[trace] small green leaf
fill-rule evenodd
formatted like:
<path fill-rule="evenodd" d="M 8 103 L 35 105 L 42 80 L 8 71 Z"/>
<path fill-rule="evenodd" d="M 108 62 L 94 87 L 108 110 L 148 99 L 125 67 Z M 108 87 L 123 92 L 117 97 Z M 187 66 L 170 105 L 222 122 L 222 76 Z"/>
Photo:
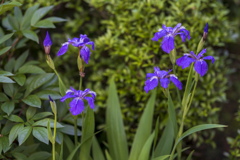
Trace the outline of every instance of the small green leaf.
<path fill-rule="evenodd" d="M 34 25 L 34 27 L 41 28 L 55 28 L 55 26 L 51 21 L 47 20 L 42 20 L 38 22 Z"/>
<path fill-rule="evenodd" d="M 24 124 L 18 124 L 14 125 L 10 132 L 9 137 L 9 144 L 10 146 L 15 139 L 16 139 L 19 132 L 20 131 L 24 128 Z"/>
<path fill-rule="evenodd" d="M 50 121 L 48 121 L 47 126 L 48 135 L 48 139 L 49 139 L 52 144 L 53 142 L 53 137 L 52 132 L 50 126 Z"/>
<path fill-rule="evenodd" d="M 30 107 L 29 107 L 26 112 L 27 121 L 31 119 L 35 114 L 36 112 L 36 108 Z"/>
<path fill-rule="evenodd" d="M 41 151 L 34 153 L 30 156 L 29 156 L 28 160 L 45 160 L 51 157 L 51 153 L 49 153 L 45 151 Z"/>
<path fill-rule="evenodd" d="M 31 28 L 30 23 L 30 21 L 34 13 L 37 9 L 39 6 L 39 4 L 36 5 L 31 7 L 27 9 L 23 17 L 21 24 L 21 28 L 22 30 L 29 29 Z"/>
<path fill-rule="evenodd" d="M 8 21 L 11 26 L 14 30 L 18 31 L 20 28 L 19 29 L 20 26 L 15 16 L 14 18 L 12 15 L 8 15 L 8 17 L 7 15 Z"/>
<path fill-rule="evenodd" d="M 28 56 L 29 52 L 29 50 L 25 51 L 16 61 L 14 67 L 14 71 L 17 71 L 25 62 Z"/>
<path fill-rule="evenodd" d="M 164 160 L 168 158 L 169 157 L 171 156 L 169 155 L 163 155 L 165 156 L 160 156 L 153 159 L 154 160 Z"/>
<path fill-rule="evenodd" d="M 53 114 L 50 112 L 40 112 L 42 113 L 38 113 L 33 116 L 32 120 L 37 120 L 42 119 L 48 116 L 51 116 Z"/>
<path fill-rule="evenodd" d="M 25 37 L 34 41 L 38 43 L 39 43 L 39 41 L 38 37 L 36 33 L 30 30 L 23 30 L 22 33 Z"/>
<path fill-rule="evenodd" d="M 44 143 L 49 144 L 48 136 L 47 129 L 43 127 L 33 127 L 33 133 L 32 131 L 33 136 L 39 140 L 40 141 Z"/>
<path fill-rule="evenodd" d="M 65 19 L 58 17 L 50 17 L 45 19 L 46 20 L 48 20 L 54 23 L 59 22 L 63 22 L 68 20 L 66 19 Z"/>
<path fill-rule="evenodd" d="M 27 126 L 23 128 L 22 129 L 18 134 L 18 139 L 19 145 L 23 144 L 27 139 L 30 135 L 32 131 L 32 127 L 31 126 Z"/>
<path fill-rule="evenodd" d="M 63 125 L 64 127 L 59 129 L 60 132 L 61 130 L 61 132 L 66 134 L 69 135 L 74 135 L 74 127 L 72 125 L 64 124 Z M 81 132 L 78 128 L 77 130 L 77 135 L 80 136 L 83 134 Z"/>
<path fill-rule="evenodd" d="M 50 90 L 43 90 L 45 91 L 41 91 L 35 94 L 41 99 L 46 100 L 50 99 L 49 98 L 50 95 L 53 100 L 60 99 L 62 97 L 58 92 Z"/>
<path fill-rule="evenodd" d="M 12 76 L 14 75 L 10 72 L 6 71 L 0 71 L 0 76 Z"/>
<path fill-rule="evenodd" d="M 16 18 L 19 24 L 21 23 L 23 15 L 22 16 L 22 12 L 19 7 L 15 7 L 14 10 L 14 15 Z"/>
<path fill-rule="evenodd" d="M 1 137 L 0 138 L 0 145 L 2 149 L 3 152 L 5 153 L 6 152 L 11 148 L 9 144 L 9 141 L 7 136 L 3 136 Z"/>
<path fill-rule="evenodd" d="M 1 105 L 1 109 L 6 113 L 8 114 L 6 115 L 10 115 L 14 109 L 15 105 L 15 103 L 11 101 L 8 101 L 6 102 Z"/>
<path fill-rule="evenodd" d="M 19 73 L 29 73 L 38 74 L 45 73 L 45 71 L 39 67 L 34 65 L 25 65 L 20 68 L 19 69 Z"/>
<path fill-rule="evenodd" d="M 0 83 L 16 83 L 11 79 L 9 78 L 4 76 L 0 76 Z"/>
<path fill-rule="evenodd" d="M 6 2 L 0 5 L 0 15 L 4 13 L 9 10 L 10 10 L 14 7 L 17 6 L 21 6 L 22 4 L 18 2 L 14 1 L 10 2 Z"/>
<path fill-rule="evenodd" d="M 26 80 L 26 76 L 23 74 L 18 74 L 12 77 L 20 86 L 23 86 Z"/>
<path fill-rule="evenodd" d="M 47 124 L 50 119 L 50 125 L 52 129 L 54 126 L 54 120 L 52 119 L 46 118 L 41 120 L 40 120 L 34 123 L 32 126 L 40 126 L 47 127 Z M 57 128 L 60 128 L 64 127 L 64 126 L 57 122 Z"/>
<path fill-rule="evenodd" d="M 8 101 L 9 99 L 4 93 L 0 92 L 0 102 Z"/>
<path fill-rule="evenodd" d="M 47 6 L 49 7 L 44 7 L 39 9 L 36 11 L 35 12 L 32 17 L 31 20 L 31 25 L 33 26 L 44 16 L 54 7 L 52 6 Z"/>
<path fill-rule="evenodd" d="M 16 152 L 12 152 L 11 154 L 18 160 L 27 160 L 28 159 L 27 156 L 22 153 Z"/>
<path fill-rule="evenodd" d="M 22 101 L 30 106 L 34 107 L 41 108 L 41 100 L 37 97 L 39 96 L 34 95 L 30 95 L 26 97 L 27 98 L 22 99 Z"/>
<path fill-rule="evenodd" d="M 4 48 L 0 50 L 0 55 L 4 54 L 5 53 L 10 50 L 12 46 L 6 46 L 8 47 L 4 47 Z"/>
<path fill-rule="evenodd" d="M 9 33 L 11 34 L 4 35 L 4 36 L 0 38 L 0 44 L 6 41 L 11 38 L 14 34 L 15 33 Z"/>
<path fill-rule="evenodd" d="M 192 160 L 192 156 L 194 152 L 194 149 L 188 156 L 186 160 Z"/>
<path fill-rule="evenodd" d="M 15 91 L 15 89 L 12 83 L 5 83 L 7 84 L 3 84 L 4 93 L 11 97 L 14 97 Z"/>
<path fill-rule="evenodd" d="M 21 119 L 23 118 L 19 118 L 21 117 L 14 115 L 10 115 L 12 116 L 7 117 L 10 121 L 17 122 L 25 122 Z"/>

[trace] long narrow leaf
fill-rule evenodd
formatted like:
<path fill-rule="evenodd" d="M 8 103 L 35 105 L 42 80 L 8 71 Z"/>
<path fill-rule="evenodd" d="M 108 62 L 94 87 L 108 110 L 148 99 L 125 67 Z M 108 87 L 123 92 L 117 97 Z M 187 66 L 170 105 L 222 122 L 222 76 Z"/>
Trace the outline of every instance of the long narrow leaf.
<path fill-rule="evenodd" d="M 177 136 L 178 130 L 176 116 L 175 108 L 173 103 L 169 90 L 168 92 L 168 112 L 170 120 L 170 121 L 172 124 L 172 126 L 174 130 L 174 135 Z"/>
<path fill-rule="evenodd" d="M 127 160 L 128 158 L 128 148 L 127 144 L 126 135 L 124 128 L 123 121 L 121 113 L 119 101 L 115 84 L 113 79 L 111 79 L 108 94 L 107 109 L 106 114 L 107 136 L 109 147 L 109 152 L 111 156 L 112 159 L 117 160 Z"/>
<path fill-rule="evenodd" d="M 93 160 L 105 160 L 103 153 L 95 136 L 93 138 L 93 147 L 92 148 Z"/>
<path fill-rule="evenodd" d="M 155 133 L 154 131 L 149 138 L 148 138 L 146 142 L 142 148 L 142 152 L 141 150 L 138 160 L 148 160 L 149 159 L 149 155 L 151 150 L 151 148 L 153 141 Z"/>
<path fill-rule="evenodd" d="M 140 158 L 139 156 L 141 152 L 144 145 L 148 139 L 151 134 L 152 127 L 152 123 L 153 117 L 154 107 L 156 96 L 156 90 L 154 90 L 150 98 L 147 103 L 146 107 L 140 120 L 140 122 L 137 130 L 134 139 L 132 146 L 130 155 L 129 160 L 137 160 Z"/>

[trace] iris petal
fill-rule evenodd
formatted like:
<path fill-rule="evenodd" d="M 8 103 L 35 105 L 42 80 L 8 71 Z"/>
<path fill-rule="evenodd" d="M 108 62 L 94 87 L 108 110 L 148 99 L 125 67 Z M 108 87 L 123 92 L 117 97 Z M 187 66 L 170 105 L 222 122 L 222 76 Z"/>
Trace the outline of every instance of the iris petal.
<path fill-rule="evenodd" d="M 185 55 L 185 56 L 182 57 L 177 59 L 176 62 L 177 65 L 181 67 L 182 67 L 182 69 L 189 67 L 191 64 L 191 63 L 195 61 L 194 59 L 190 57 Z"/>
<path fill-rule="evenodd" d="M 155 33 L 153 38 L 152 39 L 153 41 L 157 41 L 164 36 L 168 35 L 167 34 L 167 31 L 164 29 L 160 30 L 160 31 Z"/>
<path fill-rule="evenodd" d="M 52 44 L 52 42 L 49 34 L 47 30 L 46 36 L 44 40 L 43 44 L 46 48 L 46 46 L 51 46 Z"/>
<path fill-rule="evenodd" d="M 158 78 L 155 76 L 145 81 L 145 84 L 144 89 L 147 94 L 150 90 L 153 90 L 156 86 L 157 88 L 158 82 Z"/>
<path fill-rule="evenodd" d="M 171 74 L 173 75 L 170 75 L 170 79 L 179 90 L 183 89 L 182 88 L 182 84 L 175 75 Z"/>
<path fill-rule="evenodd" d="M 161 46 L 164 52 L 169 53 L 175 48 L 174 43 L 174 37 L 170 36 L 165 36 L 163 39 Z"/>
<path fill-rule="evenodd" d="M 170 82 L 171 81 L 167 78 L 162 78 L 164 79 L 160 79 L 160 83 L 163 88 L 167 88 Z"/>
<path fill-rule="evenodd" d="M 60 56 L 66 53 L 67 52 L 69 43 L 67 41 L 66 44 L 65 42 L 57 53 L 57 56 Z"/>
<path fill-rule="evenodd" d="M 207 60 L 211 60 L 212 63 L 216 62 L 215 61 L 214 57 L 212 56 L 207 56 L 202 59 Z"/>
<path fill-rule="evenodd" d="M 75 98 L 70 102 L 69 106 L 70 104 L 70 111 L 72 115 L 77 115 L 83 112 L 84 110 L 84 103 L 81 98 Z"/>
<path fill-rule="evenodd" d="M 80 50 L 80 54 L 81 58 L 85 61 L 84 62 L 88 64 L 89 59 L 90 57 L 90 53 L 91 53 L 89 48 L 85 46 L 81 48 L 83 49 Z"/>
<path fill-rule="evenodd" d="M 203 76 L 207 73 L 208 69 L 208 67 L 207 63 L 203 60 L 197 60 L 195 63 L 194 67 L 195 71 L 201 75 L 202 76 Z"/>
<path fill-rule="evenodd" d="M 91 97 L 84 97 L 86 98 L 83 98 L 87 100 L 89 105 L 91 109 L 94 109 L 95 108 L 94 101 L 95 99 Z"/>
<path fill-rule="evenodd" d="M 206 53 L 206 49 L 203 49 L 197 56 L 198 59 L 202 58 L 203 54 Z"/>

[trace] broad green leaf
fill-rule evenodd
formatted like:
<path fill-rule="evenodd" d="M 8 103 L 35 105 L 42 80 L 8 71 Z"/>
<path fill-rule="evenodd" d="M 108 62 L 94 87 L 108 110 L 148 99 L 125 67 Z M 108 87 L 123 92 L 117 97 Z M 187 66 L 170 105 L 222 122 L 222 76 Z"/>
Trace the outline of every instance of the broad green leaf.
<path fill-rule="evenodd" d="M 143 113 L 138 126 L 134 139 L 131 150 L 129 160 L 137 160 L 140 158 L 139 156 L 141 152 L 144 145 L 148 139 L 151 134 L 153 117 L 155 100 L 156 98 L 156 90 L 154 90 L 150 98 L 147 103 L 146 107 Z"/>
<path fill-rule="evenodd" d="M 10 2 L 6 2 L 0 5 L 0 15 L 4 13 L 9 10 L 10 10 L 14 7 L 17 6 L 21 6 L 22 4 L 18 2 L 14 1 Z"/>
<path fill-rule="evenodd" d="M 6 152 L 11 148 L 9 144 L 9 141 L 7 136 L 3 136 L 1 137 L 0 138 L 0 145 L 2 149 L 3 152 L 5 153 Z"/>
<path fill-rule="evenodd" d="M 50 125 L 52 129 L 54 127 L 54 123 L 53 119 L 46 118 L 41 120 L 40 120 L 34 123 L 32 126 L 40 126 L 47 127 L 47 124 L 50 119 Z M 57 128 L 63 128 L 64 126 L 57 122 Z"/>
<path fill-rule="evenodd" d="M 0 71 L 0 76 L 12 76 L 14 75 L 10 72 L 6 71 Z"/>
<path fill-rule="evenodd" d="M 41 108 L 41 100 L 35 95 L 30 95 L 25 98 L 21 100 L 23 101 L 23 102 L 28 105 L 34 107 Z"/>
<path fill-rule="evenodd" d="M 23 128 L 22 129 L 19 133 L 18 131 L 18 139 L 19 145 L 23 144 L 27 139 L 30 135 L 32 131 L 32 127 L 31 126 L 27 126 Z"/>
<path fill-rule="evenodd" d="M 11 114 L 14 109 L 15 105 L 16 104 L 12 101 L 8 101 L 6 102 L 1 105 L 1 109 L 6 113 L 7 113 L 8 116 Z"/>
<path fill-rule="evenodd" d="M 34 27 L 41 28 L 55 28 L 55 25 L 49 20 L 43 19 L 45 20 L 42 20 L 38 22 L 34 25 Z"/>
<path fill-rule="evenodd" d="M 4 36 L 0 38 L 0 44 L 6 41 L 11 38 L 14 34 L 15 33 L 9 33 L 11 34 L 4 35 Z"/>
<path fill-rule="evenodd" d="M 31 84 L 28 84 L 25 94 L 25 97 L 28 95 L 34 90 L 38 88 L 47 82 L 51 79 L 53 78 L 54 74 L 52 73 L 47 73 L 39 75 L 38 75 L 33 78 L 30 83 Z"/>
<path fill-rule="evenodd" d="M 8 84 L 3 84 L 4 93 L 11 97 L 14 97 L 15 93 L 15 89 L 13 84 L 7 83 Z"/>
<path fill-rule="evenodd" d="M 26 115 L 27 121 L 31 119 L 35 114 L 36 112 L 36 108 L 30 107 L 29 106 L 26 112 Z"/>
<path fill-rule="evenodd" d="M 9 46 L 2 48 L 0 51 L 0 55 L 4 54 L 5 53 L 11 49 L 11 46 Z"/>
<path fill-rule="evenodd" d="M 36 95 L 41 99 L 46 100 L 50 99 L 49 98 L 50 95 L 53 100 L 60 99 L 62 97 L 59 93 L 59 92 L 54 91 L 50 90 L 45 90 L 41 91 L 35 94 Z"/>
<path fill-rule="evenodd" d="M 52 6 L 47 6 L 49 7 L 44 7 L 39 9 L 36 11 L 35 12 L 32 17 L 31 20 L 31 25 L 33 26 L 44 16 L 54 7 Z"/>
<path fill-rule="evenodd" d="M 39 41 L 38 37 L 36 33 L 30 30 L 22 30 L 22 34 L 27 38 L 32 40 L 38 43 L 39 43 Z"/>
<path fill-rule="evenodd" d="M 21 24 L 22 18 L 23 17 L 22 12 L 19 7 L 15 7 L 14 10 L 14 15 L 16 18 L 19 24 Z"/>
<path fill-rule="evenodd" d="M 63 125 L 64 127 L 59 129 L 60 132 L 61 130 L 61 132 L 66 134 L 69 135 L 74 135 L 74 127 L 72 125 L 64 124 Z M 81 132 L 78 128 L 77 130 L 77 135 L 80 136 L 83 134 Z"/>
<path fill-rule="evenodd" d="M 22 153 L 16 152 L 12 152 L 11 154 L 18 160 L 27 160 L 27 156 Z"/>
<path fill-rule="evenodd" d="M 110 155 L 108 151 L 106 149 L 105 151 L 106 159 L 109 160 L 113 160 Z"/>
<path fill-rule="evenodd" d="M 4 67 L 5 70 L 11 72 L 13 72 L 14 64 L 15 64 L 15 60 L 16 59 L 12 58 L 8 61 L 7 62 Z M 1 54 L 0 53 L 0 55 L 1 55 Z"/>
<path fill-rule="evenodd" d="M 160 156 L 153 159 L 154 160 L 164 160 L 170 157 L 170 155 L 163 155 L 165 156 Z"/>
<path fill-rule="evenodd" d="M 46 144 L 49 144 L 48 136 L 47 129 L 43 127 L 33 127 L 33 131 L 32 132 L 33 136 L 39 140 L 40 141 Z"/>
<path fill-rule="evenodd" d="M 53 136 L 52 131 L 50 127 L 50 122 L 49 120 L 47 124 L 48 138 L 52 144 L 54 143 L 53 140 Z"/>
<path fill-rule="evenodd" d="M 45 160 L 50 158 L 51 157 L 51 153 L 44 151 L 40 151 L 35 153 L 34 153 L 29 156 L 28 160 Z"/>
<path fill-rule="evenodd" d="M 95 122 L 94 117 L 94 113 L 92 109 L 88 107 L 87 106 L 87 111 L 85 116 L 82 128 L 82 132 L 81 141 L 82 144 L 80 152 L 79 159 L 90 159 L 90 151 L 92 144 L 92 138 L 94 135 Z"/>
<path fill-rule="evenodd" d="M 112 78 L 110 82 L 110 88 L 109 86 L 107 105 L 106 116 L 106 120 L 107 136 L 109 147 L 109 151 L 112 158 L 113 159 L 124 160 L 128 159 L 128 148 L 126 136 L 124 128 L 123 121 L 121 113 L 120 105 L 119 101 L 115 84 L 113 78 Z"/>
<path fill-rule="evenodd" d="M 8 101 L 9 99 L 5 94 L 1 92 L 0 95 L 0 102 Z"/>
<path fill-rule="evenodd" d="M 27 9 L 23 17 L 22 23 L 21 24 L 21 28 L 22 30 L 29 29 L 31 28 L 30 23 L 33 15 L 36 10 L 38 9 L 39 5 L 39 4 L 36 5 L 31 7 Z"/>
<path fill-rule="evenodd" d="M 29 73 L 38 74 L 45 73 L 45 71 L 39 67 L 34 65 L 25 65 L 19 68 L 19 73 Z"/>
<path fill-rule="evenodd" d="M 139 154 L 139 158 L 136 160 L 144 160 L 151 159 L 149 157 L 151 149 L 152 143 L 153 143 L 154 135 L 155 135 L 154 132 L 150 135 L 152 136 L 149 136 L 146 142 L 142 148 L 141 152 Z"/>
<path fill-rule="evenodd" d="M 11 145 L 13 141 L 17 138 L 19 131 L 20 131 L 24 128 L 24 124 L 20 123 L 22 124 L 18 124 L 14 125 L 10 132 L 9 137 L 9 145 Z"/>
<path fill-rule="evenodd" d="M 26 80 L 26 76 L 23 74 L 18 74 L 12 77 L 17 83 L 18 84 L 21 86 L 23 86 Z"/>
<path fill-rule="evenodd" d="M 56 133 L 56 141 L 58 144 L 62 144 L 63 142 L 63 133 L 62 133 L 58 131 Z"/>
<path fill-rule="evenodd" d="M 57 22 L 63 22 L 68 20 L 66 19 L 65 19 L 58 17 L 50 17 L 45 19 L 46 20 L 48 20 L 54 23 Z"/>
<path fill-rule="evenodd" d="M 96 137 L 94 135 L 93 140 L 92 149 L 93 159 L 94 160 L 105 160 L 103 153 L 99 144 Z"/>
<path fill-rule="evenodd" d="M 53 115 L 51 112 L 43 112 L 35 114 L 32 118 L 32 120 L 37 120 L 45 118 L 45 117 Z"/>
<path fill-rule="evenodd" d="M 28 50 L 24 52 L 16 61 L 14 65 L 14 71 L 17 71 L 25 62 L 28 56 L 29 52 L 29 50 Z"/>
<path fill-rule="evenodd" d="M 25 122 L 21 119 L 23 118 L 19 118 L 21 117 L 14 115 L 10 115 L 12 116 L 7 117 L 10 121 L 17 122 Z"/>
<path fill-rule="evenodd" d="M 8 16 L 7 15 L 8 21 L 12 28 L 17 31 L 20 29 L 20 26 L 16 18 L 17 17 L 11 16 L 13 15 L 9 15 Z"/>
<path fill-rule="evenodd" d="M 0 83 L 16 83 L 11 79 L 9 78 L 4 76 L 0 76 Z"/>

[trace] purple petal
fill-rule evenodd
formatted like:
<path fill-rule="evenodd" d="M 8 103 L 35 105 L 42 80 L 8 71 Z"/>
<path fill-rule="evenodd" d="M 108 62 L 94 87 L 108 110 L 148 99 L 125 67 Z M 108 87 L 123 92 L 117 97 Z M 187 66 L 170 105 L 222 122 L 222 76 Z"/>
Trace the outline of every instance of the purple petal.
<path fill-rule="evenodd" d="M 152 76 L 156 76 L 156 74 L 152 73 L 147 73 L 146 75 L 146 79 L 149 78 L 154 77 Z"/>
<path fill-rule="evenodd" d="M 171 74 L 170 77 L 170 79 L 179 90 L 183 89 L 182 88 L 182 84 L 175 75 Z"/>
<path fill-rule="evenodd" d="M 164 36 L 168 35 L 167 34 L 167 31 L 164 29 L 162 29 L 160 30 L 154 34 L 154 37 L 152 39 L 153 41 L 157 41 Z"/>
<path fill-rule="evenodd" d="M 208 67 L 207 63 L 203 60 L 197 60 L 195 63 L 194 67 L 195 71 L 201 75 L 202 76 L 203 76 L 207 73 L 208 69 Z"/>
<path fill-rule="evenodd" d="M 72 45 L 76 47 L 79 47 L 80 43 L 80 39 L 75 37 L 76 38 L 70 39 L 67 41 Z"/>
<path fill-rule="evenodd" d="M 203 49 L 197 56 L 198 59 L 202 58 L 203 54 L 206 53 L 206 49 Z"/>
<path fill-rule="evenodd" d="M 153 90 L 156 86 L 157 88 L 158 82 L 158 78 L 155 76 L 145 81 L 145 84 L 144 89 L 147 94 L 150 90 Z"/>
<path fill-rule="evenodd" d="M 167 88 L 170 82 L 171 81 L 167 78 L 162 78 L 164 79 L 160 79 L 160 83 L 163 88 Z"/>
<path fill-rule="evenodd" d="M 90 53 L 91 53 L 89 48 L 85 46 L 81 48 L 83 49 L 80 50 L 80 55 L 82 59 L 83 59 L 86 64 L 88 64 L 89 59 L 90 57 Z"/>
<path fill-rule="evenodd" d="M 183 68 L 181 69 L 184 69 L 190 66 L 192 62 L 193 63 L 195 60 L 194 59 L 186 55 L 182 56 L 184 57 L 179 58 L 176 60 L 176 64 L 181 67 Z"/>
<path fill-rule="evenodd" d="M 161 71 L 159 67 L 154 67 L 154 72 L 158 72 Z"/>
<path fill-rule="evenodd" d="M 178 23 L 173 29 L 173 33 L 177 31 L 176 30 L 180 29 L 178 28 L 181 27 L 181 23 Z"/>
<path fill-rule="evenodd" d="M 61 56 L 61 55 L 65 54 L 68 49 L 68 47 L 69 43 L 67 41 L 66 44 L 65 42 L 57 53 L 57 56 Z"/>
<path fill-rule="evenodd" d="M 72 115 L 77 115 L 83 112 L 84 110 L 84 103 L 81 98 L 75 98 L 70 102 L 69 106 L 70 104 L 70 111 Z"/>
<path fill-rule="evenodd" d="M 43 43 L 44 47 L 51 46 L 52 44 L 52 42 L 49 34 L 47 30 L 46 36 Z"/>
<path fill-rule="evenodd" d="M 75 98 L 76 96 L 77 95 L 73 95 L 72 93 L 68 93 L 59 100 L 62 102 L 69 98 Z"/>
<path fill-rule="evenodd" d="M 180 29 L 178 34 L 179 34 L 182 40 L 182 42 L 185 42 L 187 37 L 188 39 L 192 38 L 190 36 L 190 32 L 183 27 L 184 28 Z"/>
<path fill-rule="evenodd" d="M 91 45 L 92 46 L 92 50 L 96 49 L 95 48 L 95 46 L 94 42 L 90 41 L 91 42 L 87 42 L 86 45 Z"/>
<path fill-rule="evenodd" d="M 83 98 L 87 100 L 89 105 L 91 109 L 94 109 L 95 108 L 94 101 L 95 99 L 91 97 L 84 97 L 86 98 Z"/>
<path fill-rule="evenodd" d="M 208 23 L 206 23 L 204 28 L 204 32 L 208 33 Z"/>
<path fill-rule="evenodd" d="M 211 60 L 213 64 L 215 61 L 215 60 L 213 56 L 207 56 L 202 58 L 205 60 Z"/>
<path fill-rule="evenodd" d="M 88 92 L 92 97 L 93 98 L 95 99 L 96 95 L 97 94 L 93 91 L 90 91 Z"/>
<path fill-rule="evenodd" d="M 175 48 L 174 45 L 174 37 L 170 36 L 165 36 L 163 39 L 161 46 L 164 52 L 169 53 Z"/>

